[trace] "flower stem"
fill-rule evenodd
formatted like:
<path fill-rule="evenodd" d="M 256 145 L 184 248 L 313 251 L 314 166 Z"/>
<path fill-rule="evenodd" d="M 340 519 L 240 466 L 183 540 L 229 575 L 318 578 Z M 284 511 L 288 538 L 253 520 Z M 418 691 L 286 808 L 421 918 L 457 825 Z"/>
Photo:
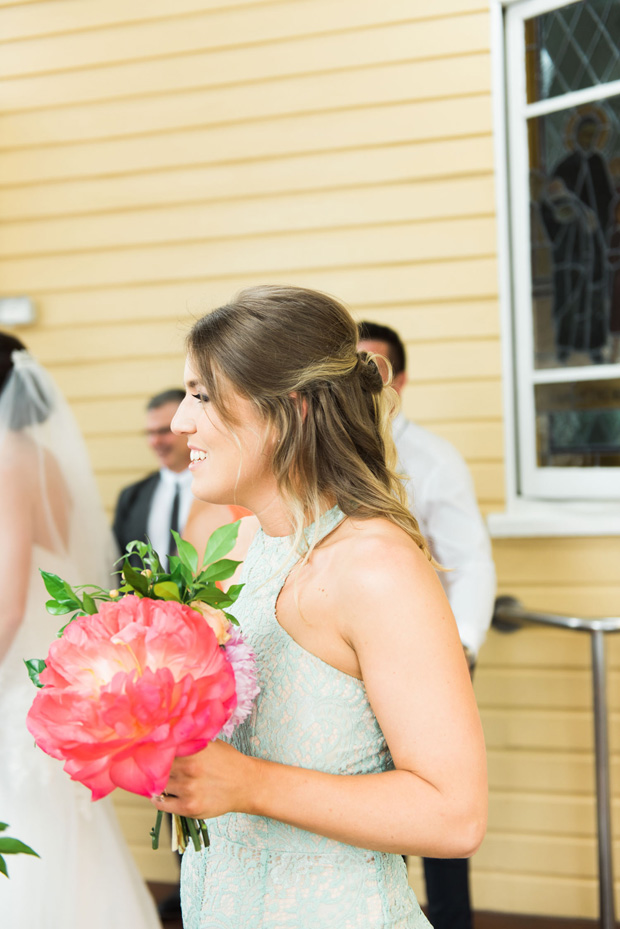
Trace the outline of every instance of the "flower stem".
<path fill-rule="evenodd" d="M 202 846 L 201 843 L 201 837 L 198 830 L 196 825 L 196 821 L 192 818 L 187 818 L 186 820 L 189 833 L 193 842 L 194 847 L 195 851 L 199 852 Z"/>
<path fill-rule="evenodd" d="M 151 830 L 150 834 L 152 841 L 152 849 L 155 850 L 158 848 L 159 842 L 159 838 L 163 813 L 164 812 L 158 810 L 155 823 Z"/>
<path fill-rule="evenodd" d="M 200 829 L 205 849 L 210 846 L 210 842 L 208 830 L 207 825 L 205 821 L 201 819 L 197 821 Z"/>

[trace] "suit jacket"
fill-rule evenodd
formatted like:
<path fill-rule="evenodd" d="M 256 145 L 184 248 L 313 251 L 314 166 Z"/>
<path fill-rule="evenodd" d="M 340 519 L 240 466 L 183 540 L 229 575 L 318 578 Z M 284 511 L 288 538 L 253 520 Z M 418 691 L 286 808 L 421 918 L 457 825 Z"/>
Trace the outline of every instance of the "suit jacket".
<path fill-rule="evenodd" d="M 151 503 L 160 478 L 159 472 L 154 472 L 143 479 L 123 489 L 118 497 L 113 525 L 113 530 L 121 555 L 125 552 L 126 544 L 136 539 L 146 541 L 147 524 Z"/>

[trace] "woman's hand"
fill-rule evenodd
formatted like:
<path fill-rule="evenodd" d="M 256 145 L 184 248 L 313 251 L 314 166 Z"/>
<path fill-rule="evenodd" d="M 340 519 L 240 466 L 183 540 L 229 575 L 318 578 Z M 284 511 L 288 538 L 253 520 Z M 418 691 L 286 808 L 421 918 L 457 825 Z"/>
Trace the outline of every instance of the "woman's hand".
<path fill-rule="evenodd" d="M 157 809 L 196 819 L 208 819 L 230 812 L 251 812 L 251 786 L 258 760 L 241 753 L 226 742 L 217 740 L 195 754 L 175 759 L 162 799 L 152 800 Z"/>

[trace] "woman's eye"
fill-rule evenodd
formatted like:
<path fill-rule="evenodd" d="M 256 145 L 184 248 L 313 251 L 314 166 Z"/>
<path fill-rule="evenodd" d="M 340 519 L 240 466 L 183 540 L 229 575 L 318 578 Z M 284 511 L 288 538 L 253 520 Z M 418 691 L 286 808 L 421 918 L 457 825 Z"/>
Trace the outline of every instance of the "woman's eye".
<path fill-rule="evenodd" d="M 204 394 L 193 394 L 192 397 L 202 403 L 205 403 L 209 401 L 208 395 Z"/>

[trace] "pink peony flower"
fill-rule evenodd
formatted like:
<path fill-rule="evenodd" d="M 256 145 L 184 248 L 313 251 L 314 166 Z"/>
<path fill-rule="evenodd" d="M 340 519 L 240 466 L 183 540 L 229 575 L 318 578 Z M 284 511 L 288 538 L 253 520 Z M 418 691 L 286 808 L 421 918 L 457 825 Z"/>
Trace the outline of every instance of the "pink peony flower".
<path fill-rule="evenodd" d="M 93 801 L 107 795 L 117 786 L 149 798 L 164 791 L 174 757 L 197 753 L 219 734 L 237 707 L 235 675 L 224 650 L 219 647 L 215 634 L 199 613 L 177 602 L 127 596 L 118 601 L 100 604 L 99 613 L 74 620 L 51 646 L 40 681 L 44 685 L 35 698 L 27 719 L 28 729 L 44 752 L 65 761 L 64 769 L 74 779 L 91 788 Z"/>

